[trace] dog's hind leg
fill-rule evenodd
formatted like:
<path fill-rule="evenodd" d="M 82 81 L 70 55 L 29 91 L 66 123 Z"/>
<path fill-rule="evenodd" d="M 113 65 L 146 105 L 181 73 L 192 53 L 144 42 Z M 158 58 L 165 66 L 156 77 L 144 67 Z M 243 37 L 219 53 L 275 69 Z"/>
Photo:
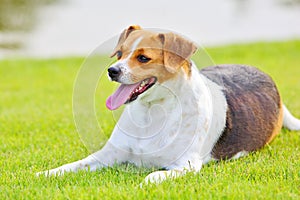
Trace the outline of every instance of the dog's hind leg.
<path fill-rule="evenodd" d="M 288 129 L 291 130 L 300 130 L 300 120 L 294 117 L 289 111 L 286 107 L 287 106 L 283 105 L 283 112 L 284 110 L 283 117 L 283 126 Z"/>

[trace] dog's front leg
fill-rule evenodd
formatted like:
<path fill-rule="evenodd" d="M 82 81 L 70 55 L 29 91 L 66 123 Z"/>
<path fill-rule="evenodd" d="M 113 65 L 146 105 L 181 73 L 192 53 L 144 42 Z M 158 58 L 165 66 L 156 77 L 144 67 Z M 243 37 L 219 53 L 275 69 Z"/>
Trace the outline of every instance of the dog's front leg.
<path fill-rule="evenodd" d="M 144 179 L 145 184 L 154 183 L 158 184 L 166 180 L 167 179 L 172 179 L 177 178 L 184 175 L 189 171 L 185 169 L 172 169 L 170 170 L 162 170 L 153 172 L 146 176 L 145 181 Z"/>
<path fill-rule="evenodd" d="M 189 161 L 186 162 L 186 165 L 178 167 L 179 166 L 174 166 L 169 170 L 165 170 L 157 171 L 153 172 L 146 176 L 145 180 L 144 181 L 145 184 L 151 183 L 155 183 L 158 184 L 168 179 L 172 179 L 177 178 L 184 175 L 189 172 L 193 172 L 196 173 L 200 171 L 202 167 L 203 162 L 201 160 L 197 160 L 197 161 L 192 163 Z"/>
<path fill-rule="evenodd" d="M 44 175 L 48 176 L 55 175 L 62 175 L 66 172 L 76 172 L 79 170 L 85 170 L 94 171 L 98 169 L 116 164 L 123 162 L 125 157 L 126 157 L 126 152 L 124 152 L 116 148 L 109 142 L 107 142 L 105 146 L 100 150 L 96 152 L 81 160 L 72 163 L 66 164 L 60 167 L 53 169 L 37 173 L 37 175 Z"/>

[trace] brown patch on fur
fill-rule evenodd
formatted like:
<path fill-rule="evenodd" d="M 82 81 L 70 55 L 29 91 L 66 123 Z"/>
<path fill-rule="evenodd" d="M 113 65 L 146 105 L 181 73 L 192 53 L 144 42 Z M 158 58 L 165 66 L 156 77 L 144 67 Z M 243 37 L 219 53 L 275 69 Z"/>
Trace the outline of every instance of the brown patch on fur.
<path fill-rule="evenodd" d="M 166 68 L 169 72 L 173 73 L 177 72 L 180 67 L 184 67 L 184 70 L 189 77 L 190 73 L 190 65 L 188 61 L 189 60 L 191 56 L 197 49 L 196 45 L 182 37 L 176 34 L 172 33 L 166 33 L 164 34 L 159 34 L 158 36 L 162 42 L 163 46 L 163 50 L 164 64 Z"/>
<path fill-rule="evenodd" d="M 267 144 L 269 143 L 279 134 L 282 127 L 283 121 L 283 106 L 281 101 L 281 104 L 280 109 L 278 117 L 277 122 L 275 125 L 274 129 L 268 141 L 267 140 Z"/>
<path fill-rule="evenodd" d="M 143 30 L 139 27 L 129 27 L 128 29 L 124 30 L 119 39 L 119 41 L 113 52 L 112 57 L 120 50 L 122 53 L 122 59 L 126 58 L 131 55 L 128 62 L 128 65 L 131 69 L 131 78 L 135 83 L 150 77 L 156 77 L 159 83 L 175 78 L 178 74 L 180 67 L 190 78 L 191 72 L 191 66 L 189 61 L 190 57 L 195 51 L 196 47 L 193 43 L 174 33 L 168 33 L 160 34 L 145 30 Z M 142 63 L 137 60 L 138 55 L 144 55 L 152 60 L 146 63 Z M 138 38 L 142 38 L 136 48 L 131 53 L 133 45 Z"/>
<path fill-rule="evenodd" d="M 120 47 L 128 37 L 130 33 L 136 30 L 141 30 L 141 27 L 138 25 L 132 25 L 130 26 L 122 32 L 119 38 L 118 42 L 111 55 L 111 57 L 115 56 L 117 52 L 120 48 Z"/>
<path fill-rule="evenodd" d="M 171 73 L 165 68 L 164 63 L 163 53 L 161 40 L 159 39 L 158 34 L 147 31 L 141 30 L 139 31 L 135 31 L 123 44 L 121 48 L 124 53 L 124 58 L 126 58 L 132 53 L 131 57 L 129 59 L 127 64 L 131 68 L 132 78 L 133 81 L 136 82 L 143 80 L 150 77 L 156 77 L 159 83 L 161 83 L 175 77 L 178 74 L 174 73 Z M 142 63 L 137 60 L 138 55 L 144 55 L 152 60 L 146 63 Z M 136 40 L 141 37 L 143 38 L 137 46 L 133 53 L 132 51 L 132 47 Z"/>
<path fill-rule="evenodd" d="M 226 97 L 228 108 L 227 113 L 226 126 L 221 136 L 213 148 L 212 155 L 215 159 L 222 159 L 231 158 L 239 152 L 244 151 L 250 152 L 262 148 L 279 129 L 281 122 L 280 118 L 282 110 L 280 97 L 277 89 L 273 81 L 268 75 L 253 67 L 237 65 L 227 65 L 225 66 L 217 66 L 205 68 L 201 70 L 201 73 L 224 88 L 224 93 Z"/>
<path fill-rule="evenodd" d="M 188 78 L 192 77 L 191 76 L 191 65 L 193 64 L 189 63 L 191 62 L 185 61 L 182 66 L 183 69 Z"/>

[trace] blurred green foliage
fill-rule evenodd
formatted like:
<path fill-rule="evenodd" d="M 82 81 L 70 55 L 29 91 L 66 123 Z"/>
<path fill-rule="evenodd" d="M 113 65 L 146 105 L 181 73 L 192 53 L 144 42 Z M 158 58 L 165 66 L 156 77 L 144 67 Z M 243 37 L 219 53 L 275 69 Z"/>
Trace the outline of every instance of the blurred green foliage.
<path fill-rule="evenodd" d="M 31 29 L 34 25 L 36 20 L 35 18 L 39 7 L 43 5 L 49 4 L 58 1 L 56 0 L 0 0 L 0 31 L 27 31 Z"/>

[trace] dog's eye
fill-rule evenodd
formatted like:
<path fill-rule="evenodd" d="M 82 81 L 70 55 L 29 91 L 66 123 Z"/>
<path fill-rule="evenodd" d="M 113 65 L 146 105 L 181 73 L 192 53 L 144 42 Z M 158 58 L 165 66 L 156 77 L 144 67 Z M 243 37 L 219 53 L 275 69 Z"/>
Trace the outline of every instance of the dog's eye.
<path fill-rule="evenodd" d="M 150 61 L 151 59 L 143 55 L 138 55 L 137 58 L 138 61 L 142 63 L 146 63 Z"/>
<path fill-rule="evenodd" d="M 122 52 L 121 51 L 117 51 L 116 54 L 118 60 L 121 59 L 122 55 Z"/>

